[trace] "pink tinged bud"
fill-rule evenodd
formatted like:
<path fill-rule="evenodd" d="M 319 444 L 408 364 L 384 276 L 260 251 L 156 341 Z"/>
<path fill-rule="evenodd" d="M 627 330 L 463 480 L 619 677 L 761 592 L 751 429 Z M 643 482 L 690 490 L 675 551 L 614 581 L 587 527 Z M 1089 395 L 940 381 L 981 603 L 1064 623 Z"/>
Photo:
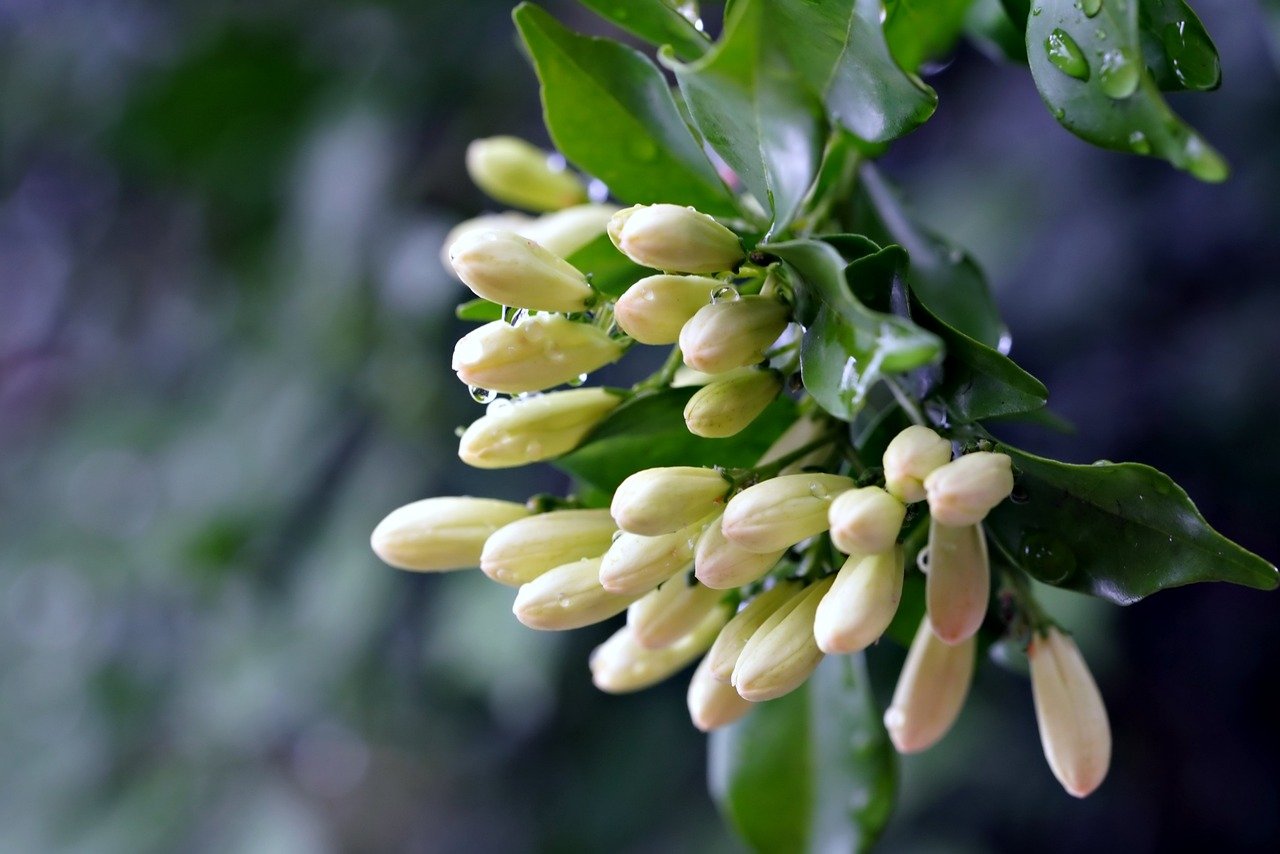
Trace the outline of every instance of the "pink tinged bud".
<path fill-rule="evenodd" d="M 710 301 L 712 294 L 726 285 L 723 281 L 708 277 L 662 274 L 643 278 L 633 284 L 616 302 L 614 316 L 621 329 L 634 339 L 644 344 L 659 345 L 671 344 L 676 342 L 685 323 Z"/>
<path fill-rule="evenodd" d="M 526 583 L 552 568 L 585 558 L 601 555 L 609 548 L 617 529 L 607 509 L 572 509 L 553 511 L 519 519 L 501 528 L 486 540 L 480 559 L 480 568 L 491 579 L 513 587 Z"/>
<path fill-rule="evenodd" d="M 932 518 L 942 524 L 956 527 L 979 524 L 993 508 L 1010 495 L 1014 485 L 1010 458 L 1004 454 L 985 452 L 975 452 L 959 458 L 934 471 L 923 481 Z"/>
<path fill-rule="evenodd" d="M 583 311 L 595 294 L 583 274 L 567 262 L 533 241 L 510 231 L 465 232 L 449 249 L 451 265 L 459 277 L 476 295 L 500 304 L 535 310 L 569 312 Z"/>
<path fill-rule="evenodd" d="M 777 552 L 828 529 L 828 510 L 833 497 L 855 486 L 853 479 L 837 475 L 816 473 L 802 473 L 775 477 L 752 486 L 733 497 L 726 507 L 722 527 L 724 536 L 745 549 L 760 553 Z"/>
<path fill-rule="evenodd" d="M 1101 784 L 1108 771 L 1111 751 L 1111 736 L 1107 714 L 1099 690 L 1076 644 L 1070 637 L 1051 627 L 1044 636 L 1035 636 L 1028 650 L 1034 701 L 1042 744 L 1050 769 L 1069 794 L 1079 798 L 1086 797 Z"/>
<path fill-rule="evenodd" d="M 646 649 L 659 649 L 670 645 L 691 631 L 713 610 L 721 610 L 722 592 L 708 588 L 696 582 L 691 583 L 685 574 L 681 573 L 664 582 L 661 586 L 642 597 L 628 608 L 627 624 L 632 628 L 636 641 Z M 727 613 L 721 620 L 721 625 L 728 619 Z"/>
<path fill-rule="evenodd" d="M 494 214 L 485 214 L 462 222 L 453 227 L 446 236 L 440 251 L 441 264 L 447 272 L 457 277 L 450 255 L 451 249 L 465 237 L 472 236 L 487 232 L 514 232 L 521 235 L 523 229 L 533 223 L 534 219 L 524 214 L 512 211 Z"/>
<path fill-rule="evenodd" d="M 888 445 L 882 459 L 887 491 L 905 503 L 914 503 L 926 498 L 923 481 L 933 471 L 949 462 L 951 458 L 951 444 L 929 428 L 916 425 L 904 429 Z"/>
<path fill-rule="evenodd" d="M 766 409 L 781 392 L 783 384 L 781 374 L 773 370 L 748 370 L 740 374 L 730 374 L 703 387 L 690 398 L 684 410 L 684 420 L 689 431 L 695 435 L 710 438 L 726 438 L 737 434 L 746 428 Z"/>
<path fill-rule="evenodd" d="M 711 274 L 735 269 L 745 256 L 736 234 L 710 217 L 692 208 L 669 204 L 634 205 L 615 214 L 608 227 L 609 236 L 620 251 L 638 264 L 671 273 Z"/>
<path fill-rule="evenodd" d="M 490 197 L 500 202 L 535 211 L 558 210 L 587 201 L 586 189 L 580 178 L 563 168 L 553 168 L 548 153 L 516 137 L 500 136 L 475 140 L 467 147 L 466 168 L 473 182 Z"/>
<path fill-rule="evenodd" d="M 655 536 L 676 531 L 721 510 L 731 484 L 715 469 L 683 466 L 646 469 L 632 474 L 619 485 L 612 499 L 610 511 L 619 527 L 626 532 L 648 536 Z"/>
<path fill-rule="evenodd" d="M 685 364 L 696 370 L 712 374 L 723 373 L 762 361 L 767 350 L 786 328 L 789 318 L 789 310 L 786 305 L 771 297 L 752 295 L 708 304 L 701 309 L 682 327 L 679 341 Z"/>
<path fill-rule="evenodd" d="M 936 636 L 947 644 L 958 644 L 975 635 L 984 620 L 990 596 L 990 575 L 986 539 L 981 525 L 950 527 L 932 519 L 929 532 L 928 571 L 926 582 L 926 600 L 929 620 Z"/>
<path fill-rule="evenodd" d="M 626 350 L 623 344 L 610 338 L 605 331 L 591 325 L 570 321 L 561 315 L 540 315 L 526 318 L 514 326 L 503 321 L 487 323 L 464 335 L 455 345 L 452 366 L 461 380 L 471 386 L 512 394 L 542 390 L 575 380 L 580 376 L 618 360 Z"/>
<path fill-rule="evenodd" d="M 814 638 L 814 619 L 819 602 L 832 585 L 834 578 L 829 576 L 803 590 L 766 619 L 745 645 L 733 671 L 732 684 L 742 697 L 752 702 L 761 702 L 783 696 L 804 683 L 824 657 Z"/>
<path fill-rule="evenodd" d="M 734 669 L 743 649 L 750 639 L 769 617 L 785 604 L 792 601 L 801 589 L 800 582 L 792 580 L 785 580 L 758 594 L 739 611 L 721 631 L 707 656 L 708 666 L 714 678 L 728 686 L 731 682 Z"/>
<path fill-rule="evenodd" d="M 692 525 L 669 534 L 649 537 L 625 532 L 616 537 L 603 559 L 599 580 L 606 589 L 616 593 L 639 595 L 647 592 L 677 573 L 687 570 L 692 561 L 697 541 L 709 520 L 700 520 Z"/>
<path fill-rule="evenodd" d="M 568 630 L 600 622 L 622 612 L 634 601 L 635 597 L 612 594 L 600 587 L 598 579 L 601 558 L 596 557 L 580 560 L 553 568 L 520 587 L 513 606 L 513 613 L 522 624 L 531 628 L 543 630 Z"/>
<path fill-rule="evenodd" d="M 724 623 L 727 616 L 727 608 L 719 607 L 705 614 L 703 619 L 689 633 L 660 649 L 649 649 L 639 644 L 632 626 L 625 626 L 592 652 L 589 663 L 595 686 L 606 693 L 628 693 L 649 687 L 671 676 L 689 664 L 707 649 Z"/>
<path fill-rule="evenodd" d="M 698 542 L 694 561 L 696 577 L 706 586 L 720 590 L 732 589 L 754 582 L 774 568 L 785 553 L 786 549 L 760 554 L 743 548 L 724 536 L 721 526 L 721 520 L 717 519 L 703 533 Z"/>
<path fill-rule="evenodd" d="M 741 697 L 733 687 L 716 679 L 710 669 L 710 656 L 703 658 L 691 680 L 687 695 L 687 705 L 693 725 L 702 732 L 708 732 L 727 725 L 745 716 L 754 705 Z"/>
<path fill-rule="evenodd" d="M 833 500 L 829 508 L 830 537 L 840 551 L 852 555 L 878 554 L 893 549 L 907 509 L 903 503 L 879 487 L 869 486 L 842 493 Z"/>
<path fill-rule="evenodd" d="M 895 748 L 902 754 L 924 751 L 940 740 L 955 722 L 966 698 L 975 664 L 976 641 L 972 637 L 958 645 L 952 646 L 938 640 L 926 619 L 921 622 L 899 677 L 892 702 L 885 714 L 884 722 Z"/>
<path fill-rule="evenodd" d="M 621 398 L 598 387 L 554 392 L 490 407 L 486 414 L 467 428 L 460 440 L 459 457 L 473 467 L 488 469 L 513 467 L 556 457 L 573 450 L 602 419 L 621 402 Z"/>
<path fill-rule="evenodd" d="M 486 539 L 503 526 L 528 515 L 530 511 L 523 504 L 486 498 L 464 497 L 438 497 L 417 501 L 394 510 L 378 524 L 371 536 L 372 550 L 386 563 L 397 568 L 421 571 L 442 571 L 478 566 Z"/>
<path fill-rule="evenodd" d="M 584 204 L 547 214 L 530 221 L 517 228 L 510 229 L 535 242 L 559 258 L 566 258 L 606 233 L 607 224 L 618 209 L 615 205 L 599 204 Z"/>
<path fill-rule="evenodd" d="M 814 635 L 819 648 L 826 654 L 847 654 L 861 651 L 879 639 L 892 621 L 900 601 L 904 575 L 904 559 L 901 547 L 893 546 L 887 551 L 865 557 L 851 556 L 840 570 L 831 588 L 819 603 L 815 618 Z"/>

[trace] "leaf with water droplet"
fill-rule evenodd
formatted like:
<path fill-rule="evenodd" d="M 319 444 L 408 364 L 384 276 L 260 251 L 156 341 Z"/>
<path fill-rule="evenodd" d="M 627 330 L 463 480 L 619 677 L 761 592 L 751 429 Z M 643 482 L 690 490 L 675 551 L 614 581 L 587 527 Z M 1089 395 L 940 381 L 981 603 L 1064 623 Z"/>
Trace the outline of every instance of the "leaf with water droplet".
<path fill-rule="evenodd" d="M 1087 81 L 1090 75 L 1088 61 L 1074 39 L 1062 29 L 1056 27 L 1045 39 L 1044 48 L 1049 61 L 1062 72 L 1078 80 Z"/>
<path fill-rule="evenodd" d="M 626 31 L 656 46 L 671 45 L 677 56 L 686 61 L 699 58 L 710 48 L 711 43 L 699 29 L 670 3 L 663 0 L 579 0 L 582 4 Z"/>
<path fill-rule="evenodd" d="M 1212 40 L 1200 20 L 1183 0 L 1141 0 L 1139 7 L 1139 20 L 1142 31 L 1142 45 L 1145 62 L 1161 89 L 1168 91 L 1179 90 L 1209 91 L 1217 88 L 1221 81 L 1220 60 Z"/>
<path fill-rule="evenodd" d="M 1113 99 L 1127 98 L 1135 92 L 1140 79 L 1140 69 L 1136 60 L 1129 51 L 1123 48 L 1117 48 L 1103 53 L 1099 71 L 1099 85 L 1103 92 Z"/>

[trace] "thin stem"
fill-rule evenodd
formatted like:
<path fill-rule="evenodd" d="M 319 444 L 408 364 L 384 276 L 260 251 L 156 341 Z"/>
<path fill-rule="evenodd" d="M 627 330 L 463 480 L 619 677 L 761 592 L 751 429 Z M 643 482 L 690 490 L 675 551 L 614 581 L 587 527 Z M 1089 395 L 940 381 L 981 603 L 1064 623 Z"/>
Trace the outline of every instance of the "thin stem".
<path fill-rule="evenodd" d="M 892 377 L 882 377 L 885 384 L 890 390 L 898 404 L 913 422 L 914 424 L 928 427 L 928 423 L 919 407 Z"/>
<path fill-rule="evenodd" d="M 649 377 L 633 386 L 631 391 L 638 393 L 643 391 L 661 389 L 670 385 L 680 367 L 683 365 L 683 357 L 679 346 L 673 346 L 666 360 L 659 370 Z"/>
<path fill-rule="evenodd" d="M 1040 634 L 1045 627 L 1056 625 L 1055 621 L 1045 612 L 1034 596 L 1028 579 L 1020 569 L 1006 569 L 1002 573 L 1006 588 L 1009 592 L 1018 610 L 1019 615 L 1031 630 Z"/>

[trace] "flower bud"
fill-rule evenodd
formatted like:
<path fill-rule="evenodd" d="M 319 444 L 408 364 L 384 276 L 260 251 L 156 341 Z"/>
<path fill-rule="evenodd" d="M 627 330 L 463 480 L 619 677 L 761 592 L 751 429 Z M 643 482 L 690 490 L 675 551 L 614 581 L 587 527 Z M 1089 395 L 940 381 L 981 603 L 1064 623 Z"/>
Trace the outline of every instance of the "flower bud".
<path fill-rule="evenodd" d="M 741 547 L 759 553 L 775 552 L 827 530 L 828 524 L 828 509 L 833 497 L 853 487 L 855 482 L 848 477 L 819 473 L 800 473 L 779 476 L 754 485 L 734 496 L 726 507 L 722 527 L 723 534 Z"/>
<path fill-rule="evenodd" d="M 900 432 L 888 445 L 883 455 L 882 461 L 888 492 L 905 503 L 913 503 L 923 500 L 925 496 L 923 481 L 931 472 L 951 461 L 951 444 L 928 427 L 914 425 Z"/>
<path fill-rule="evenodd" d="M 638 643 L 634 630 L 630 625 L 624 626 L 591 653 L 589 663 L 595 685 L 599 690 L 615 694 L 632 692 L 652 686 L 684 668 L 707 649 L 724 623 L 727 616 L 727 608 L 720 606 L 706 613 L 701 622 L 688 633 L 662 649 L 648 649 Z"/>
<path fill-rule="evenodd" d="M 709 667 L 715 679 L 730 685 L 735 665 L 748 641 L 772 614 L 795 598 L 801 590 L 800 581 L 788 579 L 780 581 L 772 587 L 758 594 L 737 613 L 721 631 L 708 654 Z"/>
<path fill-rule="evenodd" d="M 662 345 L 676 343 L 683 325 L 711 300 L 712 294 L 726 285 L 723 281 L 708 277 L 660 274 L 640 279 L 625 291 L 615 304 L 615 318 L 622 329 L 635 340 L 648 345 Z"/>
<path fill-rule="evenodd" d="M 558 210 L 587 201 L 584 183 L 569 170 L 552 168 L 547 153 L 519 138 L 506 136 L 473 140 L 466 151 L 466 168 L 473 182 L 490 197 L 500 202 L 531 210 L 542 211 Z"/>
<path fill-rule="evenodd" d="M 721 528 L 721 519 L 716 519 L 702 534 L 698 542 L 694 561 L 696 578 L 709 587 L 723 590 L 736 588 L 750 583 L 762 577 L 775 566 L 785 553 L 785 549 L 767 553 L 756 553 L 743 548 L 725 537 Z"/>
<path fill-rule="evenodd" d="M 632 474 L 619 485 L 612 499 L 610 510 L 615 521 L 622 530 L 635 534 L 654 536 L 672 532 L 685 527 L 721 509 L 730 487 L 729 482 L 716 469 L 685 466 L 646 469 Z"/>
<path fill-rule="evenodd" d="M 731 680 L 734 687 L 743 698 L 753 702 L 761 702 L 782 696 L 803 684 L 824 657 L 814 638 L 814 620 L 818 604 L 832 585 L 833 577 L 829 576 L 801 591 L 768 617 L 746 643 L 734 668 Z"/>
<path fill-rule="evenodd" d="M 931 520 L 929 533 L 928 570 L 926 582 L 926 599 L 929 621 L 936 636 L 945 643 L 954 645 L 967 639 L 976 633 L 984 620 L 990 595 L 990 577 L 986 539 L 981 525 L 952 527 L 940 524 L 935 518 Z"/>
<path fill-rule="evenodd" d="M 597 238 L 605 234 L 608 222 L 618 207 L 606 204 L 583 204 L 544 215 L 518 228 L 510 229 L 542 246 L 558 258 L 567 258 Z"/>
<path fill-rule="evenodd" d="M 601 567 L 600 580 L 603 586 L 611 592 L 641 595 L 677 573 L 688 569 L 693 557 L 695 546 L 707 520 L 700 520 L 685 528 L 665 535 L 649 537 L 624 532 L 617 537 L 606 553 Z"/>
<path fill-rule="evenodd" d="M 864 557 L 853 555 L 843 565 L 831 588 L 819 603 L 815 617 L 814 634 L 818 647 L 826 654 L 847 654 L 861 651 L 879 639 L 893 619 L 900 601 L 904 575 L 904 559 L 901 547 L 895 545 L 886 551 Z"/>
<path fill-rule="evenodd" d="M 753 295 L 708 304 L 698 311 L 682 328 L 679 341 L 685 363 L 696 370 L 713 374 L 721 373 L 762 361 L 766 350 L 786 330 L 789 314 L 787 306 L 771 297 Z"/>
<path fill-rule="evenodd" d="M 514 232 L 520 235 L 524 229 L 535 221 L 532 217 L 512 210 L 500 213 L 480 215 L 457 224 L 448 232 L 440 249 L 441 262 L 446 271 L 457 278 L 457 273 L 454 269 L 450 253 L 455 244 L 459 243 L 463 237 L 472 236 L 488 232 Z"/>
<path fill-rule="evenodd" d="M 935 636 L 927 618 L 921 622 L 899 677 L 891 704 L 883 718 L 891 740 L 898 752 L 906 754 L 925 750 L 941 739 L 954 723 L 964 703 L 974 669 L 976 642 L 972 637 L 956 646 L 947 645 Z"/>
<path fill-rule="evenodd" d="M 437 497 L 417 501 L 394 510 L 377 525 L 371 536 L 372 550 L 386 563 L 397 568 L 422 571 L 443 571 L 477 566 L 487 538 L 504 525 L 528 515 L 530 511 L 523 504 L 486 498 L 464 497 Z"/>
<path fill-rule="evenodd" d="M 893 548 L 905 517 L 906 506 L 880 487 L 869 486 L 842 493 L 832 501 L 828 513 L 831 540 L 840 551 L 852 555 L 865 555 L 883 553 Z"/>
<path fill-rule="evenodd" d="M 670 645 L 694 629 L 710 611 L 719 609 L 723 593 L 695 582 L 691 584 L 682 572 L 674 576 L 630 606 L 627 615 L 627 624 L 632 629 L 636 643 L 647 649 L 660 649 Z M 720 624 L 727 620 L 726 614 Z"/>
<path fill-rule="evenodd" d="M 1028 649 L 1034 702 L 1043 749 L 1051 770 L 1069 794 L 1079 798 L 1089 795 L 1101 784 L 1108 771 L 1111 749 L 1111 736 L 1107 714 L 1099 690 L 1076 644 L 1070 637 L 1051 627 L 1044 635 L 1034 637 Z"/>
<path fill-rule="evenodd" d="M 564 630 L 578 628 L 605 620 L 623 611 L 634 601 L 635 597 L 609 593 L 600 586 L 598 579 L 601 558 L 583 559 L 552 568 L 519 588 L 513 607 L 513 613 L 522 624 L 531 628 L 543 630 Z"/>
<path fill-rule="evenodd" d="M 471 386 L 509 393 L 538 391 L 568 382 L 617 360 L 625 351 L 624 345 L 597 327 L 572 321 L 560 315 L 539 314 L 524 319 L 514 326 L 500 320 L 485 324 L 464 335 L 455 345 L 452 366 L 461 380 Z"/>
<path fill-rule="evenodd" d="M 956 527 L 979 524 L 994 507 L 1010 495 L 1013 488 L 1013 480 L 1010 458 L 1004 454 L 985 452 L 974 452 L 959 458 L 935 470 L 925 478 L 924 485 L 932 518 L 942 524 Z"/>
<path fill-rule="evenodd" d="M 496 408 L 491 405 L 486 414 L 468 427 L 460 440 L 459 457 L 473 467 L 488 469 L 514 467 L 555 457 L 570 451 L 612 410 L 621 402 L 621 398 L 601 388 L 588 388 L 561 391 L 508 402 Z"/>
<path fill-rule="evenodd" d="M 634 205 L 615 214 L 609 224 L 608 233 L 619 250 L 637 264 L 666 272 L 706 274 L 734 270 L 745 256 L 736 234 L 710 217 L 692 208 L 670 204 Z"/>
<path fill-rule="evenodd" d="M 744 699 L 729 685 L 716 679 L 710 669 L 710 656 L 703 658 L 691 679 L 687 695 L 687 705 L 693 725 L 702 732 L 708 732 L 727 725 L 739 719 L 749 712 L 754 705 Z"/>
<path fill-rule="evenodd" d="M 518 586 L 532 580 L 552 568 L 581 559 L 601 555 L 610 547 L 616 527 L 606 509 L 568 509 L 538 514 L 517 520 L 501 528 L 486 540 L 480 559 L 480 568 L 490 579 L 512 586 Z"/>
<path fill-rule="evenodd" d="M 478 296 L 503 305 L 543 311 L 574 312 L 582 311 L 594 297 L 594 292 L 583 274 L 567 262 L 537 243 L 511 231 L 494 231 L 466 232 L 449 247 L 449 255 L 452 267 L 462 281 Z"/>
<path fill-rule="evenodd" d="M 739 374 L 726 376 L 703 387 L 690 398 L 684 410 L 684 420 L 690 433 L 707 438 L 723 438 L 735 435 L 747 427 L 769 406 L 782 390 L 782 375 L 775 370 L 749 370 Z"/>

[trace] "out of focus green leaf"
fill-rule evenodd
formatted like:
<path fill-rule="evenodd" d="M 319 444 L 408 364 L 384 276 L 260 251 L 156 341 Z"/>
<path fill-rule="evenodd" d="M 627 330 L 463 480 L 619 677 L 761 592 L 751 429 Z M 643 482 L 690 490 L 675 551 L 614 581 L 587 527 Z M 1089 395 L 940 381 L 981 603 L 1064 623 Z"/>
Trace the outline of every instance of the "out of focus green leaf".
<path fill-rule="evenodd" d="M 602 234 L 570 255 L 566 260 L 576 268 L 589 276 L 591 282 L 598 290 L 611 297 L 618 297 L 634 282 L 657 271 L 637 265 L 619 251 L 606 233 Z"/>
<path fill-rule="evenodd" d="M 1192 9 L 1182 0 L 1139 0 L 1139 21 L 1144 57 L 1150 71 L 1162 90 L 1173 91 L 1182 89 L 1204 91 L 1216 89 L 1221 83 L 1220 63 L 1216 48 L 1203 25 Z"/>
<path fill-rule="evenodd" d="M 926 60 L 939 58 L 952 50 L 962 31 L 966 13 L 975 0 L 888 0 L 884 34 L 893 57 L 900 67 L 915 72 Z"/>
<path fill-rule="evenodd" d="M 1026 65 L 1027 61 L 1025 39 L 1025 25 L 1026 9 L 1022 10 L 1022 19 L 1015 23 L 1002 0 L 975 0 L 967 12 L 965 23 L 966 33 L 983 52 L 995 59 L 1002 59 Z"/>
<path fill-rule="evenodd" d="M 580 3 L 628 32 L 654 45 L 669 45 L 682 60 L 693 60 L 703 55 L 710 46 L 710 40 L 670 3 L 660 0 L 579 0 Z"/>
<path fill-rule="evenodd" d="M 455 309 L 455 316 L 460 320 L 486 323 L 501 319 L 503 306 L 481 298 L 476 298 L 458 305 Z"/>

